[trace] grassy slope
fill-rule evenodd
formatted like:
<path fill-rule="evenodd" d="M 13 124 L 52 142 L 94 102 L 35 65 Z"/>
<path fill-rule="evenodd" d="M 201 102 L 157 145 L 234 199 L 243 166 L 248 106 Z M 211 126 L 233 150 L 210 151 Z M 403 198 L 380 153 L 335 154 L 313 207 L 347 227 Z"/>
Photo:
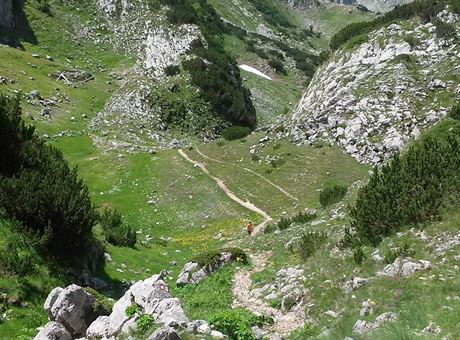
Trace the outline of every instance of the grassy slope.
<path fill-rule="evenodd" d="M 431 322 L 442 329 L 440 335 L 452 339 L 459 337 L 459 319 L 460 301 L 458 297 L 458 287 L 460 283 L 460 275 L 458 271 L 458 259 L 453 258 L 460 250 L 460 246 L 455 246 L 442 256 L 435 255 L 432 244 L 445 244 L 444 238 L 458 234 L 460 222 L 460 208 L 445 211 L 440 221 L 427 226 L 423 229 L 429 240 L 423 242 L 419 237 L 419 229 L 404 229 L 402 233 L 386 238 L 377 248 L 363 247 L 366 258 L 361 265 L 355 264 L 352 250 L 339 250 L 336 246 L 348 221 L 347 217 L 340 219 L 331 219 L 331 212 L 352 203 L 357 189 L 351 187 L 344 201 L 327 209 L 319 209 L 317 219 L 313 223 L 301 224 L 280 232 L 275 238 L 272 234 L 260 235 L 257 239 L 245 242 L 245 246 L 250 247 L 257 253 L 269 250 L 274 251 L 269 265 L 263 272 L 252 276 L 254 287 L 261 287 L 273 281 L 277 270 L 286 266 L 301 265 L 307 277 L 305 285 L 309 291 L 308 299 L 312 306 L 307 313 L 314 321 L 313 326 L 299 336 L 301 340 L 308 334 L 319 335 L 322 328 L 330 330 L 319 338 L 338 339 L 351 336 L 355 339 L 405 339 L 434 338 L 430 336 L 416 335 Z M 392 249 L 402 246 L 407 243 L 415 252 L 412 257 L 417 260 L 428 260 L 434 264 L 433 270 L 419 272 L 407 278 L 375 278 L 367 285 L 349 294 L 345 294 L 342 289 L 345 282 L 355 277 L 374 277 L 376 272 L 382 270 L 386 264 L 374 262 L 371 255 L 376 249 L 383 257 Z M 309 230 L 326 231 L 328 235 L 328 242 L 320 247 L 310 259 L 303 261 L 295 254 L 286 249 L 284 245 L 293 238 Z M 358 319 L 374 321 L 376 316 L 389 311 L 397 313 L 399 320 L 381 327 L 378 331 L 371 334 L 360 336 L 351 335 L 353 326 Z M 359 316 L 362 302 L 368 299 L 374 301 L 374 314 L 363 318 Z M 424 135 L 444 133 L 453 126 L 453 120 L 446 120 Z M 336 319 L 323 315 L 331 309 L 341 315 Z"/>
<path fill-rule="evenodd" d="M 230 163 L 234 165 L 220 164 L 206 159 L 194 151 L 190 153 L 194 158 L 204 162 L 213 173 L 223 179 L 230 188 L 241 197 L 249 200 L 275 217 L 279 217 L 284 210 L 291 213 L 307 208 L 314 208 L 319 207 L 319 191 L 326 186 L 334 184 L 344 184 L 349 185 L 365 176 L 366 172 L 366 167 L 360 165 L 335 147 L 316 148 L 312 147 L 297 147 L 286 141 L 273 142 L 262 148 L 258 146 L 260 162 L 252 160 L 249 151 L 252 145 L 259 145 L 258 141 L 263 135 L 254 133 L 243 142 L 239 141 L 210 143 L 202 146 L 198 146 L 198 150 L 212 158 Z M 299 198 L 298 203 L 288 197 L 272 186 L 268 185 L 264 180 L 240 168 L 245 167 L 258 173 L 280 186 L 293 196 Z M 275 158 L 281 158 L 278 165 L 273 165 L 267 160 Z"/>

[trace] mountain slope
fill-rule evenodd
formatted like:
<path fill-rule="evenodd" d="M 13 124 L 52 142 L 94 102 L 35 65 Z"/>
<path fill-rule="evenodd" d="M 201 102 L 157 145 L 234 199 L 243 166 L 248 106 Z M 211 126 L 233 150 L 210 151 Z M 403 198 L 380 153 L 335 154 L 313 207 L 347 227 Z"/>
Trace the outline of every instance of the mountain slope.
<path fill-rule="evenodd" d="M 443 10 L 432 22 L 424 23 L 416 19 L 392 24 L 367 34 L 358 35 L 350 40 L 332 56 L 328 62 L 321 66 L 292 116 L 291 138 L 297 143 L 312 143 L 317 139 L 341 145 L 347 153 L 362 162 L 374 164 L 387 160 L 396 152 L 400 151 L 410 138 L 418 136 L 420 132 L 442 118 L 460 95 L 460 77 L 458 65 L 458 57 L 460 49 L 456 36 L 460 31 L 460 16 Z M 444 33 L 445 26 L 452 33 Z"/>

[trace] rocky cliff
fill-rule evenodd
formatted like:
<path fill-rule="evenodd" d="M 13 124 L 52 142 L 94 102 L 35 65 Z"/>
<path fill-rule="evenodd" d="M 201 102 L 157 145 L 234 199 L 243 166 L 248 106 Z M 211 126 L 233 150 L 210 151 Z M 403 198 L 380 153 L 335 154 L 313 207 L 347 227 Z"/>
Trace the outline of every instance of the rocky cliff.
<path fill-rule="evenodd" d="M 363 37 L 365 41 L 355 46 L 348 45 L 334 54 L 316 73 L 292 117 L 290 135 L 294 142 L 310 144 L 319 140 L 328 143 L 335 143 L 343 147 L 346 152 L 361 162 L 374 164 L 387 160 L 395 153 L 399 152 L 410 139 L 419 135 L 420 131 L 430 126 L 445 116 L 447 110 L 455 98 L 460 98 L 460 67 L 458 63 L 460 52 L 458 40 L 440 36 L 439 31 L 432 23 L 421 24 L 417 19 L 387 26 Z M 438 18 L 459 33 L 459 16 L 445 11 L 438 14 Z"/>

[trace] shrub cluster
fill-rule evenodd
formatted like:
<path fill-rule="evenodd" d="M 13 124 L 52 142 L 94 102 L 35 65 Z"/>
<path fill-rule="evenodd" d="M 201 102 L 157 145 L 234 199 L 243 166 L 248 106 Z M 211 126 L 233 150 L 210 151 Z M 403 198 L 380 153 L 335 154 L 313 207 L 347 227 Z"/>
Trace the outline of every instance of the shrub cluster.
<path fill-rule="evenodd" d="M 275 5 L 275 3 L 271 1 L 267 0 L 249 0 L 250 3 L 260 12 L 264 14 L 264 17 L 267 22 L 274 26 L 279 26 L 287 28 L 291 28 L 294 27 L 290 21 L 286 17 L 283 13 L 279 5 Z"/>
<path fill-rule="evenodd" d="M 4 229 L 2 233 L 3 244 L 0 248 L 0 274 L 3 276 L 24 276 L 34 271 L 34 267 L 41 261 L 33 246 L 33 237 L 29 237 L 32 235 L 25 235 L 17 232 L 17 226 L 10 222 L 1 222 L 0 227 Z"/>
<path fill-rule="evenodd" d="M 213 109 L 219 117 L 234 124 L 254 128 L 257 122 L 255 110 L 251 100 L 249 90 L 243 86 L 239 71 L 235 61 L 225 50 L 221 36 L 230 29 L 228 25 L 224 24 L 212 6 L 208 4 L 206 0 L 168 0 L 167 2 L 170 7 L 168 14 L 170 21 L 175 24 L 192 23 L 199 26 L 207 45 L 199 39 L 192 42 L 190 51 L 195 57 L 183 61 L 184 68 L 190 73 L 193 84 L 198 87 L 203 98 L 210 103 Z"/>
<path fill-rule="evenodd" d="M 429 21 L 433 18 L 449 4 L 452 10 L 458 12 L 460 7 L 457 0 L 422 0 L 398 6 L 386 14 L 368 22 L 360 22 L 349 24 L 334 35 L 331 40 L 330 46 L 333 51 L 337 49 L 351 39 L 360 35 L 367 34 L 372 31 L 379 28 L 390 24 L 394 21 L 408 19 L 417 16 L 421 17 L 425 21 Z"/>
<path fill-rule="evenodd" d="M 327 233 L 322 231 L 309 231 L 302 234 L 300 238 L 296 243 L 292 251 L 296 253 L 304 260 L 306 260 L 312 256 L 321 246 L 327 239 Z"/>
<path fill-rule="evenodd" d="M 456 120 L 460 121 L 460 103 L 455 105 L 450 109 L 450 110 L 448 114 L 449 117 Z"/>
<path fill-rule="evenodd" d="M 294 223 L 298 223 L 300 224 L 307 223 L 313 220 L 318 216 L 315 212 L 300 212 L 295 215 L 291 217 L 287 217 L 283 216 L 276 222 L 278 223 L 268 225 L 265 229 L 263 233 L 269 233 L 275 231 L 276 229 L 283 230 L 287 229 Z"/>
<path fill-rule="evenodd" d="M 385 237 L 397 232 L 403 225 L 415 225 L 431 221 L 439 215 L 441 208 L 458 205 L 460 201 L 460 122 L 448 120 L 440 124 L 432 130 L 423 138 L 410 147 L 408 151 L 401 156 L 396 156 L 392 162 L 375 171 L 367 185 L 358 191 L 358 197 L 355 205 L 351 210 L 351 225 L 360 240 L 376 245 Z"/>
<path fill-rule="evenodd" d="M 262 316 L 258 316 L 247 310 L 248 309 L 239 308 L 218 313 L 211 318 L 210 323 L 219 331 L 229 336 L 230 339 L 235 340 L 256 340 L 251 329 L 254 326 L 262 327 L 263 325 L 272 323 L 272 319 Z"/>
<path fill-rule="evenodd" d="M 133 247 L 135 246 L 137 239 L 137 235 L 134 229 L 129 225 L 123 222 L 121 214 L 116 210 L 111 211 L 106 208 L 99 218 L 99 222 L 102 227 L 104 234 L 105 238 L 107 242 L 116 246 Z"/>
<path fill-rule="evenodd" d="M 347 186 L 343 185 L 334 185 L 334 186 L 327 188 L 323 189 L 320 193 L 319 200 L 323 208 L 339 202 L 346 194 L 348 189 Z"/>
<path fill-rule="evenodd" d="M 405 242 L 402 246 L 398 247 L 395 249 L 391 249 L 385 253 L 384 258 L 385 263 L 390 264 L 394 262 L 397 258 L 401 256 L 406 257 L 411 257 L 415 255 L 415 250 L 411 249 L 409 245 Z"/>
<path fill-rule="evenodd" d="M 21 118 L 21 112 L 19 104 L 19 98 L 13 99 L 0 95 L 0 210 L 3 217 L 15 219 L 22 223 L 26 230 L 40 238 L 41 249 L 48 255 L 55 256 L 62 260 L 78 260 L 85 251 L 91 240 L 91 231 L 97 220 L 97 214 L 91 203 L 87 187 L 77 176 L 77 169 L 70 169 L 61 152 L 55 148 L 45 144 L 36 136 L 32 127 L 26 127 Z"/>
<path fill-rule="evenodd" d="M 274 68 L 276 72 L 282 74 L 286 75 L 287 73 L 286 69 L 285 69 L 283 64 L 280 60 L 276 59 L 271 59 L 268 61 L 268 65 L 273 68 Z"/>
<path fill-rule="evenodd" d="M 227 127 L 223 132 L 222 134 L 223 138 L 230 141 L 244 138 L 250 134 L 251 133 L 251 129 L 247 127 L 241 126 L 230 126 L 232 127 Z"/>
<path fill-rule="evenodd" d="M 174 76 L 180 73 L 180 67 L 176 65 L 170 65 L 166 67 L 165 70 L 164 69 L 166 75 L 170 77 L 173 76 Z"/>
<path fill-rule="evenodd" d="M 242 250 L 238 248 L 223 248 L 218 250 L 213 250 L 199 254 L 193 257 L 190 261 L 198 263 L 201 266 L 209 266 L 213 267 L 218 264 L 222 253 L 226 252 L 231 254 L 231 260 L 241 262 L 247 265 L 248 261 L 248 257 L 246 253 Z"/>

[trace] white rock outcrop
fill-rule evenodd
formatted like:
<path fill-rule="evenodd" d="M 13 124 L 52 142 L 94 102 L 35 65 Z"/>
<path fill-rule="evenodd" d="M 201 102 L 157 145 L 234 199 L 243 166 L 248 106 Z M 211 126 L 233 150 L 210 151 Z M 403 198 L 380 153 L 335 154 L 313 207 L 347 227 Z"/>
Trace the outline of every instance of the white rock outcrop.
<path fill-rule="evenodd" d="M 391 10 L 398 5 L 401 5 L 410 3 L 414 1 L 415 0 L 356 0 L 356 4 L 366 7 L 369 11 L 382 13 L 387 12 Z"/>
<path fill-rule="evenodd" d="M 289 121 L 284 124 L 289 128 L 287 134 L 296 144 L 311 144 L 319 140 L 331 144 L 337 144 L 353 157 L 362 163 L 375 164 L 385 162 L 404 147 L 410 139 L 418 137 L 421 131 L 429 127 L 444 117 L 449 108 L 443 106 L 441 95 L 449 94 L 460 99 L 460 95 L 455 93 L 459 85 L 451 79 L 450 72 L 459 72 L 458 61 L 460 54 L 460 45 L 455 41 L 437 37 L 435 26 L 431 23 L 421 24 L 414 20 L 403 26 L 394 24 L 370 33 L 367 40 L 356 47 L 350 48 L 344 47 L 335 52 L 328 62 L 321 66 L 316 73 Z M 442 20 L 459 22 L 458 16 L 439 13 Z"/>

